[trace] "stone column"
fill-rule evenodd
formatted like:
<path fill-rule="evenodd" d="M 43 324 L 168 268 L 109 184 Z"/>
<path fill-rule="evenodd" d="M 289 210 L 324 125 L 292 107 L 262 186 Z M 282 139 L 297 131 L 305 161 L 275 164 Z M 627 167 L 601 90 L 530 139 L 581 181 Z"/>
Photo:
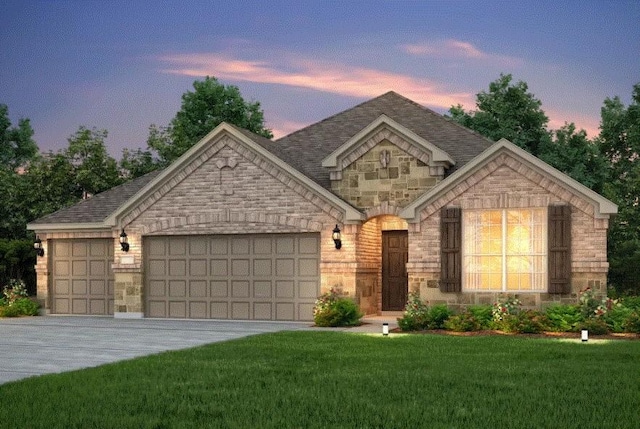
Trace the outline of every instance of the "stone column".
<path fill-rule="evenodd" d="M 120 264 L 112 264 L 114 276 L 114 318 L 144 318 L 144 312 L 143 279 L 141 264 Z"/>

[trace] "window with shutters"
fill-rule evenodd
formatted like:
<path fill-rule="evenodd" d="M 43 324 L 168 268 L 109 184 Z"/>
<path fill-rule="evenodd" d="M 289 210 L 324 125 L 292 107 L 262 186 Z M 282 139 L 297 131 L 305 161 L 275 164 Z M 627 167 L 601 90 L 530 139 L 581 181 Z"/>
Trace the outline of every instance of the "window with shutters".
<path fill-rule="evenodd" d="M 462 217 L 463 241 L 463 291 L 532 291 L 539 292 L 547 290 L 547 218 L 546 209 L 465 210 Z"/>

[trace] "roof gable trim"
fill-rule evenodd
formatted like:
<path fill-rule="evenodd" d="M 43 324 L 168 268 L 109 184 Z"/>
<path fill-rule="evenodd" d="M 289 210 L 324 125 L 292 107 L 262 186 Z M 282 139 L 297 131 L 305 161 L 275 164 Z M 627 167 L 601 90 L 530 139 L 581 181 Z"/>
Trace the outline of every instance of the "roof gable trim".
<path fill-rule="evenodd" d="M 345 212 L 345 220 L 352 221 L 360 220 L 364 217 L 362 213 L 321 186 L 252 140 L 239 130 L 229 124 L 223 122 L 214 129 L 160 174 L 105 219 L 105 225 L 116 225 L 123 214 L 132 210 L 147 197 L 175 174 L 187 167 L 191 162 L 201 156 L 212 141 L 218 140 L 226 134 L 231 136 L 274 164 L 284 171 L 293 176 L 306 187 Z"/>
<path fill-rule="evenodd" d="M 382 127 L 386 127 L 403 138 L 409 141 L 414 142 L 423 149 L 431 153 L 433 162 L 444 162 L 455 166 L 455 162 L 449 154 L 431 143 L 406 127 L 383 114 L 378 117 L 378 118 L 348 140 L 329 155 L 322 160 L 322 166 L 326 168 L 335 169 L 340 169 L 339 164 L 340 159 L 347 156 L 352 152 L 365 143 L 368 137 Z"/>
<path fill-rule="evenodd" d="M 453 189 L 456 185 L 481 168 L 496 155 L 503 151 L 508 151 L 534 168 L 561 183 L 587 200 L 594 206 L 596 217 L 605 218 L 617 213 L 618 206 L 606 198 L 597 193 L 514 144 L 503 138 L 484 151 L 470 162 L 447 178 L 434 188 L 425 193 L 402 211 L 399 216 L 413 223 L 418 222 L 417 213 L 430 202 Z"/>

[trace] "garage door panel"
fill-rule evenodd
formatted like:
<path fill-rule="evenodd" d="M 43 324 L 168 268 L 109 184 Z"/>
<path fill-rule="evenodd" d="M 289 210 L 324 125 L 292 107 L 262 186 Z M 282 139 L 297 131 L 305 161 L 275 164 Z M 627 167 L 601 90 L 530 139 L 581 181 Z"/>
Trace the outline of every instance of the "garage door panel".
<path fill-rule="evenodd" d="M 169 262 L 169 271 L 168 275 L 172 277 L 175 276 L 179 276 L 183 277 L 187 275 L 186 268 L 186 260 L 182 259 L 171 259 Z"/>
<path fill-rule="evenodd" d="M 72 299 L 72 313 L 75 314 L 87 314 L 87 302 L 88 300 L 84 298 L 74 298 L 76 299 Z"/>
<path fill-rule="evenodd" d="M 147 314 L 151 317 L 158 317 L 162 318 L 167 317 L 166 310 L 166 304 L 164 301 L 160 301 L 150 300 L 147 306 Z"/>
<path fill-rule="evenodd" d="M 214 276 L 226 277 L 228 274 L 228 260 L 224 259 L 225 260 L 219 259 L 215 259 L 211 260 L 211 275 Z"/>
<path fill-rule="evenodd" d="M 51 246 L 52 270 L 51 277 L 52 309 L 53 313 L 64 314 L 94 314 L 98 315 L 113 314 L 114 286 L 114 279 L 112 271 L 114 240 L 109 238 L 93 239 L 52 240 Z"/>
<path fill-rule="evenodd" d="M 169 312 L 168 317 L 173 318 L 186 318 L 186 301 L 169 301 Z"/>
<path fill-rule="evenodd" d="M 305 303 L 303 304 L 299 304 L 298 307 L 298 316 L 299 320 L 313 320 L 313 312 L 314 304 L 309 303 Z"/>
<path fill-rule="evenodd" d="M 199 298 L 207 296 L 207 282 L 203 280 L 193 280 L 189 282 L 189 298 Z"/>
<path fill-rule="evenodd" d="M 169 280 L 169 297 L 186 297 L 186 280 Z"/>
<path fill-rule="evenodd" d="M 298 283 L 299 298 L 306 298 L 315 300 L 318 296 L 317 287 L 317 281 L 308 281 L 300 280 Z"/>
<path fill-rule="evenodd" d="M 276 282 L 276 298 L 287 298 L 294 299 L 294 281 L 290 280 L 282 280 Z"/>
<path fill-rule="evenodd" d="M 253 291 L 254 291 L 253 298 L 272 298 L 272 282 L 267 280 L 254 280 Z"/>
<path fill-rule="evenodd" d="M 228 308 L 228 303 L 226 302 L 213 301 L 210 305 L 210 317 L 214 319 L 229 319 Z"/>
<path fill-rule="evenodd" d="M 245 320 L 250 319 L 250 306 L 248 302 L 231 302 L 232 315 L 231 319 Z"/>
<path fill-rule="evenodd" d="M 226 280 L 218 281 L 210 281 L 210 297 L 228 297 L 229 294 L 228 289 L 228 283 Z"/>
<path fill-rule="evenodd" d="M 263 234 L 258 235 L 212 236 L 154 236 L 145 238 L 145 264 L 146 312 L 149 317 L 159 317 L 276 320 L 312 320 L 311 310 L 319 293 L 319 234 Z M 165 256 L 158 256 L 162 248 Z M 154 248 L 156 255 L 150 255 Z"/>
<path fill-rule="evenodd" d="M 208 272 L 207 267 L 207 260 L 201 259 L 196 260 L 189 260 L 189 275 L 192 277 L 206 277 Z"/>
<path fill-rule="evenodd" d="M 254 308 L 253 319 L 258 320 L 272 320 L 272 302 L 254 302 Z"/>
<path fill-rule="evenodd" d="M 207 301 L 191 301 L 189 304 L 189 318 L 198 319 L 204 319 L 208 318 L 207 309 Z"/>
<path fill-rule="evenodd" d="M 249 281 L 232 281 L 232 292 L 231 296 L 234 298 L 249 298 Z"/>
<path fill-rule="evenodd" d="M 276 303 L 276 320 L 295 320 L 295 307 L 293 303 L 284 303 Z"/>
<path fill-rule="evenodd" d="M 73 280 L 72 283 L 72 294 L 75 295 L 87 295 L 88 292 L 87 287 L 87 281 L 83 279 L 84 280 Z"/>
<path fill-rule="evenodd" d="M 231 275 L 235 277 L 238 276 L 249 276 L 250 274 L 249 270 L 250 262 L 248 259 L 231 259 Z"/>

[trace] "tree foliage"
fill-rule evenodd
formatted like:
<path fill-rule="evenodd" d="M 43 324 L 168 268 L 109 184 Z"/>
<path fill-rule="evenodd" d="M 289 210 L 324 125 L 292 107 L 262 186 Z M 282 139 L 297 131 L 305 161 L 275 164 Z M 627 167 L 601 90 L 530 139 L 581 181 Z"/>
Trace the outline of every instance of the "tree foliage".
<path fill-rule="evenodd" d="M 512 74 L 501 74 L 499 78 L 490 84 L 488 92 L 484 91 L 477 94 L 475 111 L 465 111 L 461 105 L 453 106 L 449 112 L 455 121 L 495 141 L 504 138 L 535 155 L 538 155 L 540 145 L 544 144 L 550 140 L 550 134 L 547 128 L 548 119 L 541 107 L 541 101 L 528 91 L 528 85 L 522 81 L 512 84 Z"/>
<path fill-rule="evenodd" d="M 607 197 L 619 205 L 619 213 L 610 226 L 609 260 L 610 264 L 610 283 L 620 291 L 631 292 L 640 295 L 640 82 L 634 86 L 630 105 L 626 108 L 619 97 L 607 98 L 601 110 L 601 131 L 598 142 L 601 151 L 608 161 L 609 168 L 604 193 Z"/>
<path fill-rule="evenodd" d="M 29 119 L 20 119 L 17 127 L 13 127 L 8 116 L 8 108 L 5 104 L 0 104 L 0 168 L 5 168 L 14 170 L 22 166 L 31 159 L 38 153 L 38 146 L 32 138 L 34 133 L 31 127 Z"/>
<path fill-rule="evenodd" d="M 147 146 L 156 151 L 159 155 L 161 162 L 165 165 L 176 159 L 190 148 L 222 122 L 227 122 L 268 138 L 272 137 L 271 131 L 265 128 L 263 114 L 259 102 L 246 102 L 241 95 L 240 91 L 237 86 L 220 84 L 216 78 L 207 76 L 204 81 L 195 81 L 193 84 L 194 92 L 188 91 L 183 94 L 181 108 L 171 122 L 169 126 L 165 128 L 151 125 Z"/>

